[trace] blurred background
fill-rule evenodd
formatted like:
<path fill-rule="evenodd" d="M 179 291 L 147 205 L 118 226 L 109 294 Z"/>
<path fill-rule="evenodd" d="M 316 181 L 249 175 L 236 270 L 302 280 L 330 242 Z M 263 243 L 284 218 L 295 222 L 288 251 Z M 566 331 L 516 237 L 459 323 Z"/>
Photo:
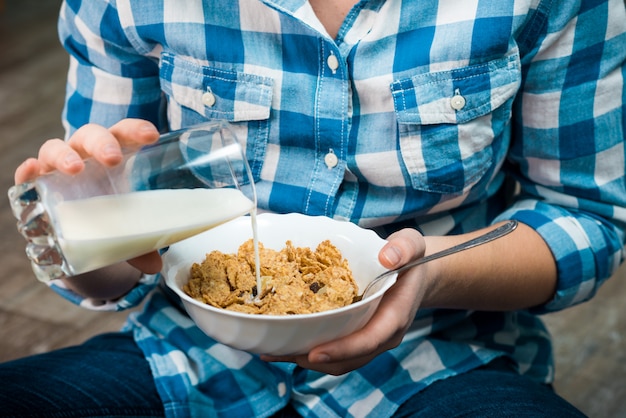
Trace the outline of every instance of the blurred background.
<path fill-rule="evenodd" d="M 13 171 L 25 158 L 35 156 L 40 145 L 45 139 L 64 136 L 60 120 L 67 67 L 67 57 L 58 40 L 55 26 L 61 0 L 0 0 L 0 189 L 4 194 L 13 184 Z M 588 415 L 601 418 L 626 417 L 626 267 L 622 267 L 618 274 L 604 286 L 594 300 L 566 311 L 546 316 L 546 321 L 555 340 L 556 372 L 556 388 L 558 392 Z M 36 280 L 24 253 L 25 241 L 17 232 L 7 197 L 0 199 L 0 301 L 0 362 L 38 353 L 81 342 L 95 334 L 120 328 L 127 313 L 102 313 L 86 311 L 62 299 Z"/>
<path fill-rule="evenodd" d="M 0 0 L 0 188 L 4 196 L 0 199 L 0 306 L 0 361 L 46 351 L 62 346 L 81 342 L 90 336 L 101 331 L 119 329 L 127 313 L 97 313 L 84 310 L 62 299 L 36 280 L 24 252 L 25 241 L 18 233 L 5 191 L 13 185 L 13 171 L 26 158 L 36 156 L 40 145 L 47 138 L 64 137 L 60 120 L 68 61 L 57 37 L 56 22 L 61 0 Z"/>

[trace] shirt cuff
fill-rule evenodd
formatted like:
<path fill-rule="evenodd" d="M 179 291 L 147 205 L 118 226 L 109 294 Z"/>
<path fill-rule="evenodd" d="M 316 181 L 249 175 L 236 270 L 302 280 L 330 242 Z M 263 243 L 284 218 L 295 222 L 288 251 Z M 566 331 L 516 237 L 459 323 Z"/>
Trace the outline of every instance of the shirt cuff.
<path fill-rule="evenodd" d="M 558 276 L 557 287 L 553 299 L 542 305 L 532 308 L 531 311 L 538 314 L 554 312 L 583 302 L 592 298 L 602 283 L 616 271 L 623 256 L 623 246 L 619 236 L 606 220 L 601 220 L 596 216 L 582 212 L 570 211 L 558 206 L 551 205 L 535 200 L 522 200 L 500 215 L 496 220 L 516 219 L 537 231 L 551 250 L 556 263 Z"/>
<path fill-rule="evenodd" d="M 138 306 L 142 302 L 146 295 L 152 291 L 158 284 L 161 275 L 156 274 L 154 275 L 143 275 L 136 285 L 125 295 L 115 300 L 107 300 L 87 298 L 71 290 L 60 280 L 54 280 L 47 283 L 49 287 L 59 295 L 73 303 L 89 310 L 106 311 L 121 311 Z"/>

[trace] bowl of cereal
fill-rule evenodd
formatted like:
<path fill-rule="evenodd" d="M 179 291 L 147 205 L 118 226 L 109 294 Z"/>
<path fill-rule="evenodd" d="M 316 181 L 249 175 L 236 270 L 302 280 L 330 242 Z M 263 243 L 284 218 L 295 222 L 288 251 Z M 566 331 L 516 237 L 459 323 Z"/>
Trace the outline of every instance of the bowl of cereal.
<path fill-rule="evenodd" d="M 385 291 L 395 283 L 396 276 L 392 275 L 380 283 L 372 295 L 360 301 L 360 295 L 370 281 L 386 270 L 378 261 L 378 252 L 386 242 L 373 232 L 350 223 L 320 216 L 264 213 L 256 217 L 258 253 L 255 252 L 251 217 L 244 216 L 172 245 L 164 255 L 162 273 L 168 286 L 178 295 L 191 318 L 203 332 L 217 341 L 234 348 L 254 353 L 277 355 L 304 354 L 317 345 L 348 335 L 363 327 L 374 313 Z"/>

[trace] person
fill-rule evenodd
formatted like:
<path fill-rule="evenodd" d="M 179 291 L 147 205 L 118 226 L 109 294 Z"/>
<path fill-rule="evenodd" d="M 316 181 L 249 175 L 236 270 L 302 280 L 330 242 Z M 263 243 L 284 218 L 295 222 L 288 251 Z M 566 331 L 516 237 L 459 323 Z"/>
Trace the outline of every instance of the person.
<path fill-rule="evenodd" d="M 324 417 L 583 416 L 551 389 L 554 372 L 550 338 L 540 316 L 589 300 L 624 260 L 626 233 L 625 148 L 626 11 L 623 0 L 519 0 L 509 1 L 319 0 L 205 1 L 65 0 L 60 13 L 59 35 L 71 58 L 63 118 L 68 138 L 44 141 L 37 158 L 26 159 L 14 172 L 17 184 L 54 169 L 69 173 L 80 172 L 87 156 L 110 166 L 120 161 L 120 145 L 151 143 L 162 133 L 214 119 L 230 121 L 243 141 L 256 184 L 259 209 L 281 213 L 294 212 L 332 217 L 375 230 L 388 241 L 380 253 L 380 262 L 389 269 L 455 244 L 512 218 L 520 223 L 514 232 L 489 244 L 411 269 L 387 292 L 372 320 L 360 331 L 297 356 L 257 356 L 219 344 L 200 332 L 160 284 L 161 260 L 157 252 L 87 274 L 51 281 L 50 288 L 90 309 L 123 309 L 145 303 L 120 332 L 102 335 L 77 346 L 3 364 L 0 368 L 2 414 L 46 416 L 295 416 Z"/>

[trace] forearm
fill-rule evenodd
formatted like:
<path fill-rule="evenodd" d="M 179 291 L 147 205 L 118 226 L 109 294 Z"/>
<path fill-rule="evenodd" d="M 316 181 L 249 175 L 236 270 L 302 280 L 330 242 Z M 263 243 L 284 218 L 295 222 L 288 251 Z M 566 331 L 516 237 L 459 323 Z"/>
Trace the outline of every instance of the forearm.
<path fill-rule="evenodd" d="M 447 308 L 477 310 L 511 310 L 529 308 L 547 302 L 554 295 L 557 279 L 557 271 L 555 261 L 549 248 L 540 236 L 532 228 L 520 223 L 518 228 L 507 236 L 475 248 L 425 264 L 418 273 L 425 284 L 425 292 L 421 308 Z M 452 246 L 478 235 L 480 230 L 470 234 L 442 237 L 425 237 L 427 254 Z"/>

